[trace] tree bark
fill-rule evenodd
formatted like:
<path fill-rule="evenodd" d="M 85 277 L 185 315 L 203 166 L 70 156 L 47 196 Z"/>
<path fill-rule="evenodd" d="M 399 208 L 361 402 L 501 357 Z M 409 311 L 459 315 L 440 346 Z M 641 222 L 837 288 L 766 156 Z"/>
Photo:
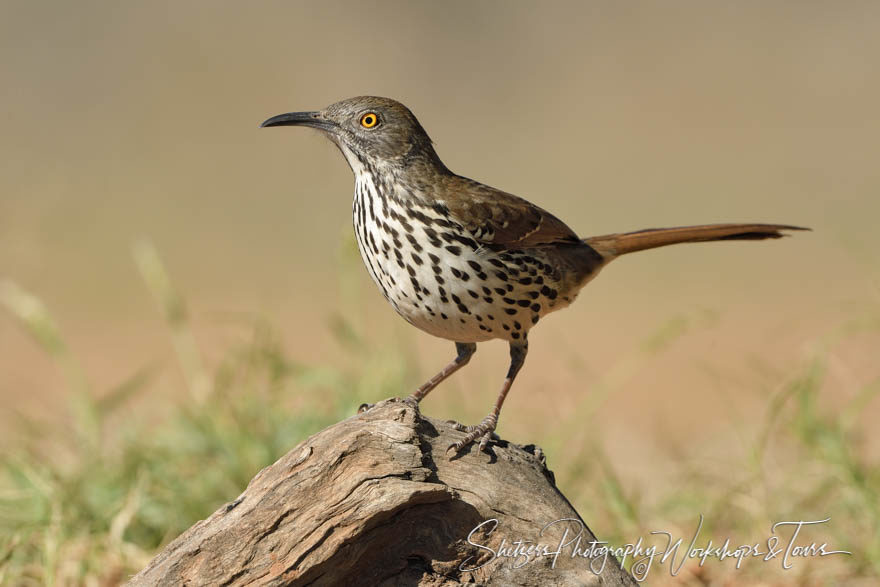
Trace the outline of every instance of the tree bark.
<path fill-rule="evenodd" d="M 554 484 L 553 474 L 545 466 L 541 449 L 498 441 L 491 443 L 491 454 L 479 453 L 474 446 L 450 460 L 445 449 L 463 436 L 448 423 L 421 416 L 417 410 L 398 400 L 387 400 L 308 438 L 272 465 L 260 471 L 238 498 L 227 504 L 174 540 L 131 580 L 129 585 L 408 585 L 445 586 L 465 583 L 505 585 L 636 585 L 611 555 L 589 550 L 595 537 Z"/>

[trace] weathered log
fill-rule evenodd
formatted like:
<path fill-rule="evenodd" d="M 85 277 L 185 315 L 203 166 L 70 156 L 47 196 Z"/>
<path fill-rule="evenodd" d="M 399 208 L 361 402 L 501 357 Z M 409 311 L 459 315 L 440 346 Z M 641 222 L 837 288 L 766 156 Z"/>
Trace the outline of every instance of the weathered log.
<path fill-rule="evenodd" d="M 490 444 L 491 454 L 477 452 L 475 447 L 450 460 L 445 449 L 463 436 L 448 423 L 424 417 L 402 401 L 388 400 L 313 435 L 256 475 L 242 494 L 168 544 L 129 585 L 457 585 L 463 583 L 510 585 L 635 585 L 613 557 L 591 548 L 594 536 L 555 485 L 552 473 L 545 467 L 541 450 L 500 441 Z"/>

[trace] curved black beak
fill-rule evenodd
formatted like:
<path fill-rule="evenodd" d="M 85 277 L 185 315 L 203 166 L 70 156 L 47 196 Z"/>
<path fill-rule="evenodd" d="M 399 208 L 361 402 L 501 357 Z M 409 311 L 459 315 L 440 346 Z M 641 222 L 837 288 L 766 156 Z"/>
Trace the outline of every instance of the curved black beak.
<path fill-rule="evenodd" d="M 259 127 L 288 126 L 306 126 L 326 130 L 330 130 L 337 126 L 333 122 L 326 119 L 320 111 L 310 111 L 308 112 L 295 112 L 282 114 L 269 118 L 262 123 Z"/>

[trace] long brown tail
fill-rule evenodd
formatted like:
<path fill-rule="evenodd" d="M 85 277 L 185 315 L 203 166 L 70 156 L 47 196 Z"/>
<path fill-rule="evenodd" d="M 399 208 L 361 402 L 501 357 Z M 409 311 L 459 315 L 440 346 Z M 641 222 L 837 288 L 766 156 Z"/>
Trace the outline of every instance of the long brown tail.
<path fill-rule="evenodd" d="M 792 230 L 810 230 L 810 229 L 796 226 L 772 224 L 712 224 L 658 229 L 647 229 L 634 232 L 611 234 L 587 238 L 583 240 L 609 260 L 624 254 L 673 244 L 695 242 L 729 240 L 760 240 L 788 236 L 781 231 Z"/>

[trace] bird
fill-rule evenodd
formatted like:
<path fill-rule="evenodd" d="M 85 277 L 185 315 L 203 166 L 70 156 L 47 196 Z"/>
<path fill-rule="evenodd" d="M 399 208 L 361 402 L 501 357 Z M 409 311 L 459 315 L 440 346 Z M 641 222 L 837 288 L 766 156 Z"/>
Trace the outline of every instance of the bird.
<path fill-rule="evenodd" d="M 672 244 L 710 241 L 775 239 L 806 228 L 781 224 L 714 224 L 652 229 L 582 238 L 555 215 L 522 198 L 452 172 L 439 158 L 431 138 L 409 108 L 394 99 L 372 96 L 360 96 L 339 101 L 321 110 L 283 113 L 265 120 L 260 127 L 299 126 L 316 129 L 338 147 L 354 174 L 353 223 L 358 248 L 370 276 L 393 309 L 409 323 L 430 335 L 455 342 L 455 358 L 403 400 L 414 407 L 444 380 L 469 363 L 479 343 L 499 338 L 509 343 L 510 363 L 492 410 L 477 426 L 453 425 L 465 435 L 446 449 L 456 455 L 479 440 L 479 452 L 487 451 L 495 435 L 502 406 L 527 356 L 529 331 L 547 314 L 569 307 L 583 287 L 609 263 L 622 255 Z"/>

